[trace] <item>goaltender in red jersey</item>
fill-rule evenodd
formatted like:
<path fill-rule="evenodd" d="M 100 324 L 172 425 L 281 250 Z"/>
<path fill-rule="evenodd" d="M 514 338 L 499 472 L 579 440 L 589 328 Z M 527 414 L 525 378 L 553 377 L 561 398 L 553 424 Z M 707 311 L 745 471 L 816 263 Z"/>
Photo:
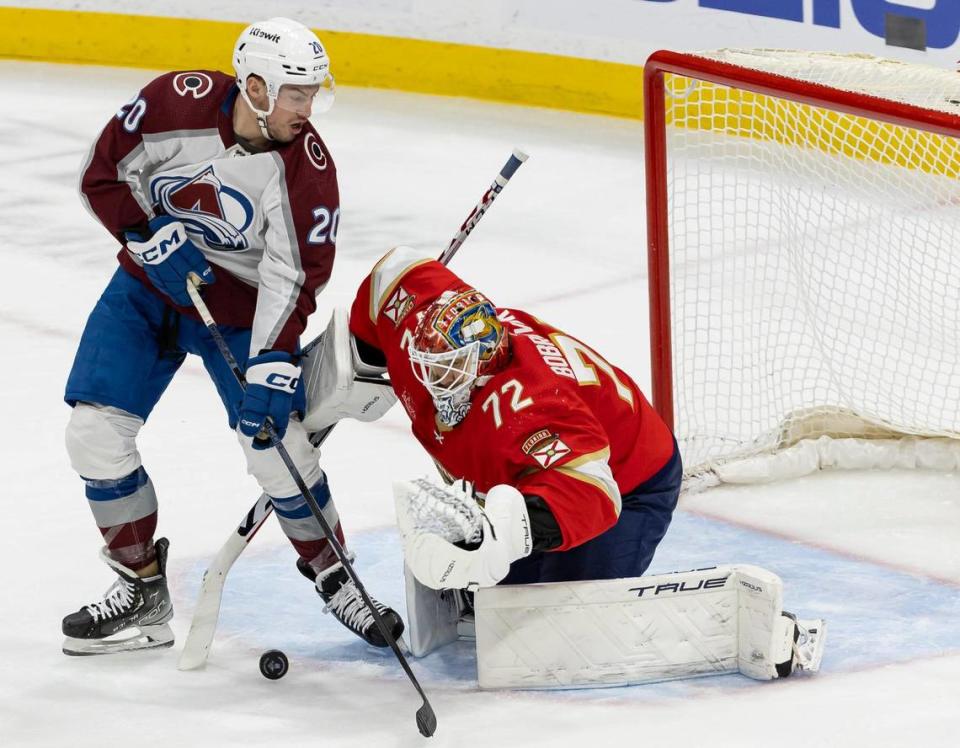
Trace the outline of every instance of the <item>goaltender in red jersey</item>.
<path fill-rule="evenodd" d="M 585 343 L 519 309 L 496 309 L 490 301 L 443 265 L 403 246 L 389 252 L 362 283 L 351 310 L 350 326 L 362 358 L 384 360 L 395 391 L 411 419 L 413 433 L 449 480 L 468 480 L 485 505 L 487 517 L 504 512 L 496 531 L 518 540 L 493 562 L 481 546 L 469 550 L 452 543 L 423 549 L 424 559 L 406 547 L 407 562 L 422 583 L 432 588 L 517 583 L 634 577 L 644 573 L 668 527 L 679 493 L 682 474 L 681 462 L 674 438 L 632 379 Z"/>

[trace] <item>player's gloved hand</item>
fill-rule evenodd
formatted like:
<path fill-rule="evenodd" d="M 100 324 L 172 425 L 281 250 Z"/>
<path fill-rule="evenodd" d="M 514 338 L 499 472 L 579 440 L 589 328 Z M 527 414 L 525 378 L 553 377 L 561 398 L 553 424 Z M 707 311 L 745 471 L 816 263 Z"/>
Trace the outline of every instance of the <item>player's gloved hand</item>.
<path fill-rule="evenodd" d="M 127 248 L 142 260 L 145 273 L 152 284 L 168 296 L 179 306 L 191 306 L 191 300 L 186 289 L 187 278 L 190 273 L 195 273 L 203 283 L 213 283 L 215 279 L 212 269 L 202 253 L 190 240 L 183 224 L 170 216 L 159 216 L 148 222 L 152 236 L 146 238 L 136 232 L 125 232 Z"/>
<path fill-rule="evenodd" d="M 485 518 L 482 543 L 471 551 L 461 548 L 436 534 L 422 531 L 401 522 L 401 532 L 403 536 L 405 561 L 413 574 L 425 586 L 435 589 L 474 589 L 495 585 L 507 575 L 511 563 L 530 554 L 532 547 L 532 538 L 528 513 L 523 495 L 514 487 L 503 483 L 492 488 L 486 495 L 484 512 Z"/>
<path fill-rule="evenodd" d="M 301 368 L 293 363 L 293 355 L 282 351 L 273 351 L 250 358 L 245 375 L 247 384 L 239 415 L 239 429 L 244 436 L 253 437 L 253 448 L 266 450 L 270 445 L 270 441 L 256 438 L 261 432 L 268 416 L 273 423 L 277 436 L 282 439 L 287 428 L 292 407 L 292 402 L 301 374 Z"/>

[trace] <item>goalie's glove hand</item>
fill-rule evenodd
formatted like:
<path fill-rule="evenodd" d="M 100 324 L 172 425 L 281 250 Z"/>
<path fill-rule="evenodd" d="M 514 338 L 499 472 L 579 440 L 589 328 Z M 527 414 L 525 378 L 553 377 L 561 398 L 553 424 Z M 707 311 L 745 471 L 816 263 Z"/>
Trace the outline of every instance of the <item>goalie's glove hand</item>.
<path fill-rule="evenodd" d="M 136 232 L 129 231 L 125 233 L 127 248 L 141 260 L 143 268 L 152 285 L 168 296 L 179 306 L 191 307 L 191 301 L 186 286 L 188 274 L 195 273 L 202 283 L 209 284 L 215 282 L 213 271 L 203 254 L 190 240 L 183 224 L 170 216 L 159 216 L 149 222 L 151 235 L 148 239 Z"/>
<path fill-rule="evenodd" d="M 480 545 L 468 551 L 434 533 L 419 531 L 414 527 L 401 527 L 404 543 L 405 561 L 416 578 L 425 586 L 435 589 L 472 589 L 494 586 L 507 575 L 511 563 L 530 554 L 532 547 L 530 523 L 523 495 L 512 486 L 502 484 L 493 487 L 485 497 L 483 537 Z"/>
<path fill-rule="evenodd" d="M 271 446 L 269 440 L 257 437 L 263 431 L 266 418 L 271 419 L 278 438 L 282 439 L 287 428 L 295 394 L 301 375 L 301 368 L 293 363 L 293 355 L 282 351 L 273 351 L 250 358 L 245 375 L 247 384 L 239 415 L 239 428 L 242 434 L 253 438 L 253 448 L 266 449 Z"/>

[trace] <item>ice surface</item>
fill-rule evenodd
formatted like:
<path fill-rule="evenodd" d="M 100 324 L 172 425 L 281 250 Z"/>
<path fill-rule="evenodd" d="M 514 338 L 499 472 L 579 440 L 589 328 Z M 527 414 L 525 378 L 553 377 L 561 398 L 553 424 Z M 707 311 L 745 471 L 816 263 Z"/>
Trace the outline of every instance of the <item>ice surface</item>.
<path fill-rule="evenodd" d="M 271 520 L 229 577 L 221 627 L 206 671 L 182 673 L 175 669 L 177 650 L 102 658 L 65 658 L 60 652 L 60 618 L 106 589 L 111 577 L 96 555 L 101 541 L 61 442 L 68 413 L 61 392 L 86 315 L 115 267 L 115 244 L 84 211 L 74 189 L 81 159 L 103 124 L 151 76 L 151 72 L 8 62 L 0 64 L 0 82 L 8 103 L 0 128 L 0 325 L 4 354 L 0 380 L 6 423 L 2 446 L 9 523 L 0 550 L 4 598 L 0 661 L 0 744 L 7 746 L 180 745 L 407 746 L 421 744 L 413 719 L 419 701 L 391 657 L 367 649 L 337 626 L 293 567 L 293 553 Z M 919 473 L 820 475 L 771 487 L 721 488 L 684 500 L 651 571 L 744 561 L 767 567 L 783 576 L 787 608 L 831 621 L 822 673 L 764 685 L 730 676 L 634 688 L 550 693 L 484 693 L 476 690 L 470 649 L 463 643 L 413 664 L 435 707 L 440 726 L 431 744 L 452 746 L 671 745 L 955 746 L 960 719 L 960 477 Z M 337 266 L 309 330 L 320 332 L 334 304 L 346 304 L 375 259 L 397 242 L 441 251 L 515 145 L 532 154 L 453 263 L 455 268 L 499 304 L 521 306 L 585 339 L 649 387 L 641 125 L 629 121 L 358 89 L 342 89 L 335 109 L 315 122 L 338 162 L 343 208 Z M 159 532 L 172 538 L 170 569 L 177 613 L 173 626 L 182 642 L 203 567 L 258 494 L 204 370 L 191 360 L 175 380 L 141 435 L 140 447 L 161 499 Z M 391 479 L 428 473 L 431 463 L 408 434 L 399 409 L 378 424 L 342 424 L 324 449 L 323 462 L 360 570 L 372 594 L 402 605 L 397 536 L 392 528 Z M 268 682 L 256 671 L 259 652 L 278 646 L 291 656 L 291 672 L 281 681 Z"/>

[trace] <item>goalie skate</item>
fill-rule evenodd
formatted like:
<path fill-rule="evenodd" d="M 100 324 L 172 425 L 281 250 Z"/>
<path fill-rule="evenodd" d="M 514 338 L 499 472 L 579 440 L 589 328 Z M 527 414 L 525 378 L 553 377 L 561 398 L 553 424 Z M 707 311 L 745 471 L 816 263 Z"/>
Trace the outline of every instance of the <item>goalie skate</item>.
<path fill-rule="evenodd" d="M 168 541 L 161 537 L 155 545 L 159 571 L 156 576 L 144 578 L 110 558 L 105 549 L 101 550 L 101 558 L 118 574 L 118 578 L 100 601 L 87 605 L 63 619 L 62 628 L 65 638 L 62 649 L 67 655 L 97 655 L 173 646 L 175 636 L 167 622 L 172 618 L 173 612 L 165 577 Z"/>
<path fill-rule="evenodd" d="M 777 677 L 784 678 L 798 672 L 815 672 L 819 670 L 823 655 L 826 631 L 826 622 L 822 619 L 799 619 L 793 614 L 783 610 L 782 617 L 793 623 L 792 642 L 789 652 L 790 658 L 776 664 Z"/>
<path fill-rule="evenodd" d="M 797 631 L 793 649 L 794 653 L 794 671 L 818 672 L 823 656 L 826 632 L 826 622 L 822 619 L 796 619 Z"/>

